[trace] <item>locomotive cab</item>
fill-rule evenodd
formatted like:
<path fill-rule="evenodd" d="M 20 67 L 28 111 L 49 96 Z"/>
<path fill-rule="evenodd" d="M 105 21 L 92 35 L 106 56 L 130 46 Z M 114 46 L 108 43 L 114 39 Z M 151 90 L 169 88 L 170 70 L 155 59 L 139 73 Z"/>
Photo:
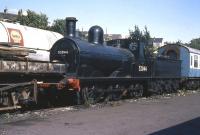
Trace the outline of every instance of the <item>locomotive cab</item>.
<path fill-rule="evenodd" d="M 132 42 L 128 39 L 114 39 L 116 40 L 111 40 L 107 41 L 107 45 L 110 46 L 118 48 L 122 48 L 125 49 L 130 52 L 134 55 L 135 59 L 132 63 L 132 67 L 131 65 L 132 71 L 132 76 L 137 77 L 142 77 L 151 76 L 152 72 L 152 65 L 151 60 L 150 58 L 146 58 L 144 51 L 145 46 L 146 44 L 141 42 L 139 43 L 134 43 Z"/>

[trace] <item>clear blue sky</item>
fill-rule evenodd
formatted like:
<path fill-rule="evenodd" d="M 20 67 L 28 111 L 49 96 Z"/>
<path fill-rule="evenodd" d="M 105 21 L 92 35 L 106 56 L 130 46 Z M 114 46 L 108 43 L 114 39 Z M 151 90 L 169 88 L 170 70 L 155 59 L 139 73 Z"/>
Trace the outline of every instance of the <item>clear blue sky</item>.
<path fill-rule="evenodd" d="M 134 25 L 138 25 L 142 30 L 146 24 L 151 34 L 151 36 L 156 37 L 162 37 L 168 41 L 174 41 L 181 40 L 184 42 L 189 42 L 192 38 L 196 38 L 200 37 L 200 0 L 0 0 L 0 12 L 6 7 L 9 9 L 30 9 L 37 12 L 41 12 L 46 14 L 49 18 L 51 20 L 58 18 L 64 18 L 68 16 L 73 16 L 78 19 L 77 28 L 87 30 L 93 25 L 99 25 L 103 27 L 104 31 L 107 28 L 108 33 L 120 33 L 124 35 L 128 35 L 128 30 L 134 28 Z"/>

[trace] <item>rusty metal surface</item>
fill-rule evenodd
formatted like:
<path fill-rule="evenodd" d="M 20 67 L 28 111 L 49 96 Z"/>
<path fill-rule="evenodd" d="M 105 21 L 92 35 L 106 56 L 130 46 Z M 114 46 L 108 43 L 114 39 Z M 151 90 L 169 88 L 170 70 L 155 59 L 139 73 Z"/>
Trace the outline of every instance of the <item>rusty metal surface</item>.
<path fill-rule="evenodd" d="M 65 71 L 65 65 L 63 64 L 54 63 L 36 62 L 32 62 L 16 61 L 10 61 L 0 60 L 0 72 L 23 72 L 30 73 L 28 72 L 35 73 L 64 73 Z"/>

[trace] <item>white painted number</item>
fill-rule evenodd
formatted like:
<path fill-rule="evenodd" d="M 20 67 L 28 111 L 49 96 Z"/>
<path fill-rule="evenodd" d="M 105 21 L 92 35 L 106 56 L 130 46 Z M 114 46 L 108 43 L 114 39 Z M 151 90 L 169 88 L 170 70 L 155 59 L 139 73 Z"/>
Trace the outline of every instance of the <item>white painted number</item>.
<path fill-rule="evenodd" d="M 64 55 L 62 54 L 68 54 L 68 51 L 58 51 L 58 54 Z"/>
<path fill-rule="evenodd" d="M 139 71 L 142 72 L 146 72 L 147 70 L 147 66 L 144 66 L 140 65 L 139 67 Z"/>

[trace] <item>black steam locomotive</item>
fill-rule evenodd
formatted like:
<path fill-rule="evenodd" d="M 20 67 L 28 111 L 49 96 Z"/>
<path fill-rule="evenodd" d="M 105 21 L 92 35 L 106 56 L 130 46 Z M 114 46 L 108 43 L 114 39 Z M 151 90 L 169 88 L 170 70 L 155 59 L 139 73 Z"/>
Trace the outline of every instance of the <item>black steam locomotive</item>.
<path fill-rule="evenodd" d="M 124 97 L 141 96 L 148 93 L 149 91 L 159 93 L 176 91 L 180 87 L 179 83 L 181 78 L 180 75 L 181 71 L 180 60 L 171 59 L 163 57 L 151 58 L 147 58 L 144 53 L 145 43 L 128 43 L 124 41 L 127 39 L 121 40 L 121 43 L 117 42 L 119 44 L 114 44 L 113 41 L 108 42 L 108 46 L 104 44 L 103 33 L 102 27 L 96 26 L 91 27 L 88 33 L 88 41 L 82 40 L 79 38 L 75 37 L 76 22 L 76 18 L 71 17 L 66 19 L 66 23 L 67 33 L 66 37 L 57 41 L 53 46 L 50 51 L 50 61 L 53 62 L 65 63 L 66 67 L 66 78 L 73 78 L 79 81 L 80 89 L 79 93 L 81 98 L 85 101 L 99 99 L 105 98 L 114 99 Z"/>

